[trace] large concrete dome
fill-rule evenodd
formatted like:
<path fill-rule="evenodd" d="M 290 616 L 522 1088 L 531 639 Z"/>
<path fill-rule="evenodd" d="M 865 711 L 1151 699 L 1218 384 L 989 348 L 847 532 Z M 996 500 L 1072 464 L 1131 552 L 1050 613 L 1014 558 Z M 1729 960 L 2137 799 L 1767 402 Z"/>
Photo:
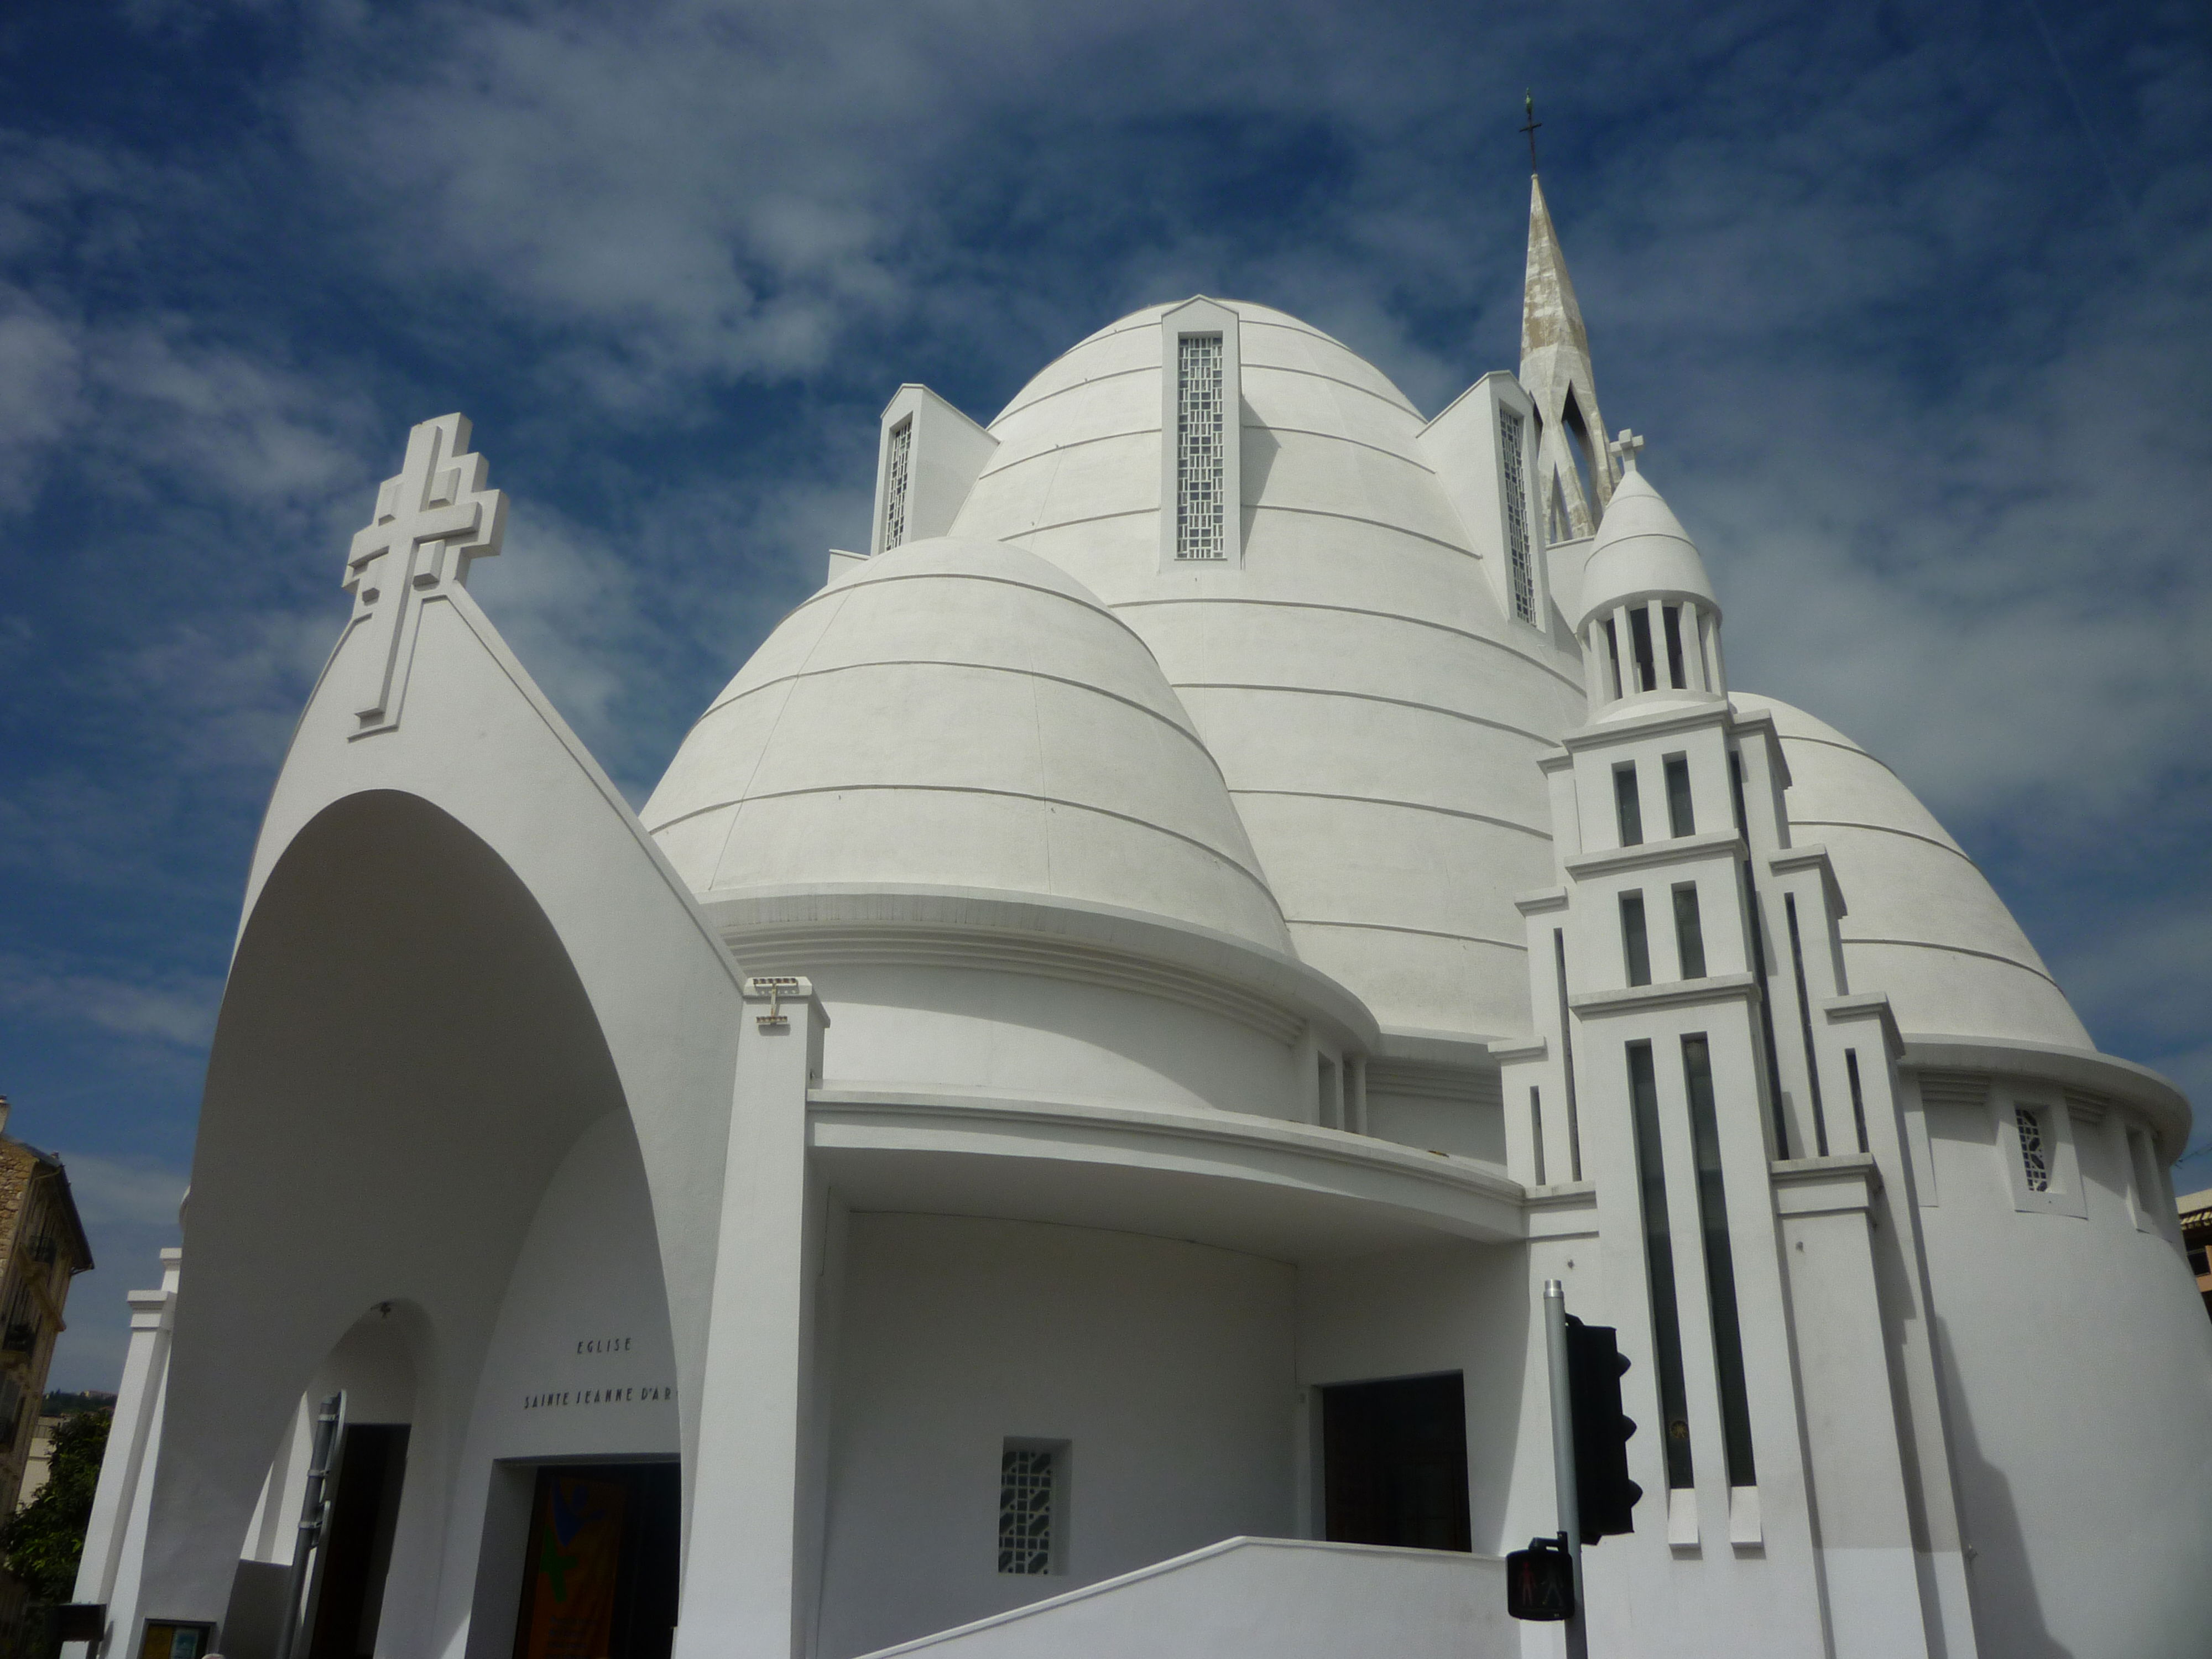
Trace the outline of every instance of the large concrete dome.
<path fill-rule="evenodd" d="M 702 898 L 827 885 L 972 890 L 1062 898 L 1164 915 L 1287 954 L 1291 943 L 1218 770 L 1144 644 L 1074 580 L 1031 555 L 992 542 L 937 538 L 896 549 L 813 596 L 778 627 L 690 732 L 641 816 L 683 877 Z"/>
<path fill-rule="evenodd" d="M 1337 341 L 1291 316 L 1255 304 L 1222 302 L 1240 325 L 1241 561 L 1208 567 L 1161 560 L 1163 306 L 1136 312 L 1085 339 L 1031 380 L 989 426 L 997 447 L 954 522 L 955 532 L 1022 544 L 1080 579 L 1146 640 L 1218 761 L 1304 959 L 1356 991 L 1387 1026 L 1478 1035 L 1526 1030 L 1529 1021 L 1524 927 L 1511 899 L 1555 879 L 1540 757 L 1586 713 L 1582 677 L 1563 623 L 1509 621 L 1485 568 L 1482 538 L 1463 523 L 1419 441 L 1429 422 L 1384 374 Z"/>
<path fill-rule="evenodd" d="M 1739 695 L 1730 700 L 1741 712 L 1771 711 L 1791 775 L 1785 805 L 1796 840 L 1827 847 L 1848 911 L 1840 926 L 1851 984 L 1887 993 L 1900 1028 L 1917 1035 L 1999 1038 L 2091 1050 L 2094 1042 L 2024 932 L 1970 857 L 1896 775 L 1849 738 L 1799 709 L 1765 696 Z"/>

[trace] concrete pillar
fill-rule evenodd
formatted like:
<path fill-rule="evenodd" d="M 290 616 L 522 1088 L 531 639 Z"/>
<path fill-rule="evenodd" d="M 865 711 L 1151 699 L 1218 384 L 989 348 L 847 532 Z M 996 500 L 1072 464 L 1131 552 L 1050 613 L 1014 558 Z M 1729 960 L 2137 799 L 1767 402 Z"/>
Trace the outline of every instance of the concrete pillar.
<path fill-rule="evenodd" d="M 1646 606 L 1653 650 L 1653 690 L 1673 690 L 1664 621 L 1664 605 L 1662 600 L 1652 599 Z"/>
<path fill-rule="evenodd" d="M 819 1540 L 803 1520 L 817 1510 L 811 1489 L 813 1310 L 821 1203 L 808 1170 L 806 1099 L 810 1079 L 819 1074 L 821 1035 L 828 1024 L 808 980 L 787 977 L 746 980 L 718 1240 L 693 1498 L 685 1540 L 684 1589 L 674 1652 L 677 1659 L 725 1659 L 727 1655 L 787 1656 L 805 1650 Z"/>
<path fill-rule="evenodd" d="M 1611 670 L 1607 659 L 1601 621 L 1593 619 L 1583 629 L 1583 639 L 1586 696 L 1593 713 L 1611 700 Z"/>
<path fill-rule="evenodd" d="M 1615 650 L 1619 659 L 1619 682 L 1621 694 L 1624 697 L 1647 689 L 1641 684 L 1633 648 L 1633 635 L 1629 606 L 1622 605 L 1615 608 L 1613 617 Z"/>
<path fill-rule="evenodd" d="M 1685 677 L 1688 690 L 1703 693 L 1711 690 L 1705 663 L 1703 637 L 1705 612 L 1703 607 L 1686 599 L 1682 604 L 1678 623 L 1684 656 Z"/>
<path fill-rule="evenodd" d="M 112 1604 L 131 1521 L 142 1491 L 150 1486 L 152 1454 L 158 1443 L 154 1432 L 167 1367 L 180 1269 L 181 1249 L 163 1249 L 163 1288 L 129 1292 L 125 1300 L 131 1310 L 130 1336 L 107 1449 L 101 1468 L 74 1592 L 75 1601 Z M 115 1651 L 118 1635 L 127 1637 L 136 1626 L 136 1608 L 110 1607 L 117 1619 L 106 1650 Z M 72 1659 L 82 1659 L 91 1644 L 70 1643 L 63 1650 Z"/>
<path fill-rule="evenodd" d="M 1717 614 L 1708 614 L 1703 620 L 1707 644 L 1708 657 L 1712 679 L 1711 689 L 1715 694 L 1725 696 L 1727 690 L 1727 679 L 1720 634 L 1720 621 Z"/>

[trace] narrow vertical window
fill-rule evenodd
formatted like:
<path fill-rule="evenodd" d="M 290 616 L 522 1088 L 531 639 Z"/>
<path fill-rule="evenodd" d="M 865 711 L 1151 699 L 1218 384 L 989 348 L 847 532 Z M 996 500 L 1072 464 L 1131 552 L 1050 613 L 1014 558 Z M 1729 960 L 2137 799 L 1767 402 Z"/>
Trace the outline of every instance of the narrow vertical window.
<path fill-rule="evenodd" d="M 1626 696 L 1630 689 L 1625 678 L 1618 632 L 1613 619 L 1607 617 L 1602 622 L 1610 669 L 1613 695 L 1616 699 Z"/>
<path fill-rule="evenodd" d="M 1698 1198 L 1705 1253 L 1723 1431 L 1723 1448 L 1729 1486 L 1735 1487 L 1756 1485 L 1739 1310 L 1733 1273 L 1731 1237 L 1728 1220 L 1708 1041 L 1703 1035 L 1683 1037 L 1682 1048 L 1696 1170 Z"/>
<path fill-rule="evenodd" d="M 1830 1154 L 1817 1057 L 1804 967 L 1804 961 L 1794 894 L 1785 894 L 1785 914 L 1790 948 L 1818 1157 Z"/>
<path fill-rule="evenodd" d="M 1643 1214 L 1648 1285 L 1651 1307 L 1656 1380 L 1662 1419 L 1665 1462 L 1669 1489 L 1689 1489 L 1694 1483 L 1666 1179 L 1661 1146 L 1655 1067 L 1650 1042 L 1630 1043 L 1626 1050 L 1632 1108 L 1632 1125 Z"/>
<path fill-rule="evenodd" d="M 2015 1121 L 2026 1185 L 2030 1192 L 2040 1194 L 2050 1191 L 2051 1181 L 2049 1152 L 2040 1116 L 2027 1106 L 2015 1106 Z"/>
<path fill-rule="evenodd" d="M 1002 1450 L 998 1570 L 1000 1574 L 1044 1575 L 1052 1571 L 1057 1452 L 1053 1447 L 1008 1441 Z"/>
<path fill-rule="evenodd" d="M 1219 561 L 1226 556 L 1223 501 L 1224 424 L 1222 336 L 1213 334 L 1182 336 L 1178 346 L 1176 486 L 1177 558 Z"/>
<path fill-rule="evenodd" d="M 1869 1152 L 1869 1145 L 1860 1073 L 1856 1050 L 1846 1048 L 1844 1055 L 1858 1152 L 1863 1154 Z"/>
<path fill-rule="evenodd" d="M 883 550 L 886 551 L 902 544 L 905 538 L 913 434 L 913 422 L 911 416 L 899 422 L 889 436 L 885 467 Z"/>
<path fill-rule="evenodd" d="M 1682 606 L 1662 606 L 1662 622 L 1665 649 L 1668 665 L 1669 684 L 1673 689 L 1686 689 L 1681 630 Z"/>
<path fill-rule="evenodd" d="M 1650 953 L 1644 901 L 1641 892 L 1623 893 L 1620 902 L 1627 984 L 1632 987 L 1650 984 Z"/>
<path fill-rule="evenodd" d="M 1629 611 L 1630 629 L 1633 650 L 1638 690 L 1647 691 L 1659 689 L 1654 663 L 1654 647 L 1648 606 L 1639 605 Z"/>
<path fill-rule="evenodd" d="M 1613 780 L 1620 842 L 1624 847 L 1639 845 L 1644 839 L 1641 823 L 1640 799 L 1636 768 L 1634 763 L 1626 763 L 1614 767 Z"/>
<path fill-rule="evenodd" d="M 1533 563 L 1528 521 L 1522 453 L 1522 419 L 1516 412 L 1500 409 L 1500 442 L 1504 487 L 1509 572 L 1515 614 L 1522 621 L 1533 623 L 1536 617 Z"/>
<path fill-rule="evenodd" d="M 1681 977 L 1686 980 L 1705 978 L 1707 971 L 1704 948 L 1697 886 L 1692 883 L 1674 886 L 1672 894 L 1675 928 Z"/>
<path fill-rule="evenodd" d="M 1543 1121 L 1540 1089 L 1532 1085 L 1529 1091 L 1529 1103 L 1535 1184 L 1540 1187 L 1547 1184 L 1543 1130 Z"/>
<path fill-rule="evenodd" d="M 1778 1045 L 1774 1029 L 1768 961 L 1765 952 L 1763 912 L 1748 859 L 1741 865 L 1748 921 L 1753 972 L 1759 989 L 1757 1000 L 1765 1069 L 1769 1091 L 1776 1158 L 1786 1160 L 1790 1157 L 1787 1116 L 1778 1065 Z"/>
<path fill-rule="evenodd" d="M 1556 979 L 1563 1077 L 1566 1097 L 1568 1143 L 1570 1157 L 1571 1180 L 1578 1182 L 1583 1179 L 1579 1138 L 1578 1108 L 1570 1013 L 1567 970 L 1565 957 L 1564 929 L 1554 929 Z"/>
<path fill-rule="evenodd" d="M 1736 828 L 1747 844 L 1749 839 L 1741 750 L 1731 749 L 1729 752 L 1730 784 Z"/>
<path fill-rule="evenodd" d="M 1666 758 L 1663 766 L 1670 836 L 1679 838 L 1695 834 L 1694 811 L 1686 756 L 1673 756 Z"/>

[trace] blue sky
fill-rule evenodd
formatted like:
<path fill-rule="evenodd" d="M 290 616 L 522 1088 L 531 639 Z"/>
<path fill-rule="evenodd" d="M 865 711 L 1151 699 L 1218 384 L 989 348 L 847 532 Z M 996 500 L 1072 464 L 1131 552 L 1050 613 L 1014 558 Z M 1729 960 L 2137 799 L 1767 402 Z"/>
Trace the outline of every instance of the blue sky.
<path fill-rule="evenodd" d="M 1650 434 L 1645 465 L 1705 550 L 1727 607 L 1732 678 L 1812 709 L 1888 759 L 1983 863 L 2107 1050 L 2154 1065 L 2212 1102 L 2212 28 L 2201 5 L 1423 4 L 900 3 L 80 3 L 0 11 L 0 1076 L 19 1135 L 65 1155 L 102 1266 L 76 1286 L 56 1384 L 113 1386 L 128 1288 L 153 1282 L 189 1160 L 197 1095 L 252 836 L 295 711 L 346 613 L 339 565 L 414 421 L 462 408 L 514 505 L 506 553 L 471 584 L 528 665 L 634 799 L 647 792 L 692 716 L 818 572 L 822 549 L 864 541 L 878 408 L 900 381 L 923 380 L 983 420 L 1074 339 L 1137 306 L 1200 290 L 1287 307 L 1378 362 L 1430 413 L 1485 371 L 1516 363 L 1527 183 L 1521 93 L 1537 90 L 1546 181 L 1587 316 L 1607 415 Z M 2212 1151 L 2176 1179 L 2212 1187 Z"/>

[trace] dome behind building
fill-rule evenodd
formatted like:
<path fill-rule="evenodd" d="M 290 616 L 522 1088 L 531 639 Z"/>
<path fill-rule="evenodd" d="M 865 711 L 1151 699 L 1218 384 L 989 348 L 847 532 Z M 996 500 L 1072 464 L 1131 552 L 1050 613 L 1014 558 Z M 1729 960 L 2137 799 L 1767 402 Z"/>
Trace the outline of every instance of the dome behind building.
<path fill-rule="evenodd" d="M 1066 898 L 1171 917 L 1287 954 L 1288 935 L 1215 766 L 1143 643 L 1074 580 L 1035 556 L 995 543 L 939 538 L 896 549 L 815 595 L 784 621 L 693 727 L 641 816 L 686 882 L 702 896 L 821 885 L 978 889 Z"/>
<path fill-rule="evenodd" d="M 1769 697 L 1739 696 L 1731 700 L 1741 714 L 1771 713 L 1792 779 L 1785 805 L 1796 840 L 1826 846 L 1848 911 L 1840 926 L 1846 965 L 1853 987 L 1888 994 L 1899 1027 L 1912 1033 L 2008 1039 L 2090 1050 L 2094 1043 L 2027 937 L 1989 882 L 1953 837 L 1893 772 L 1847 737 L 1799 709 Z"/>
<path fill-rule="evenodd" d="M 1097 331 L 1039 373 L 990 424 L 999 446 L 959 513 L 955 531 L 1020 544 L 1079 578 L 1146 641 L 1218 763 L 1304 960 L 1355 990 L 1388 1026 L 1476 1035 L 1525 1030 L 1529 1019 L 1523 924 L 1511 899 L 1553 878 L 1549 810 L 1536 761 L 1586 714 L 1579 663 L 1549 610 L 1533 624 L 1508 617 L 1498 597 L 1498 535 L 1464 523 L 1424 443 L 1430 424 L 1383 374 L 1338 341 L 1285 313 L 1245 302 L 1218 302 L 1239 320 L 1240 560 L 1211 565 L 1162 559 L 1163 322 L 1173 307 L 1150 307 Z"/>

